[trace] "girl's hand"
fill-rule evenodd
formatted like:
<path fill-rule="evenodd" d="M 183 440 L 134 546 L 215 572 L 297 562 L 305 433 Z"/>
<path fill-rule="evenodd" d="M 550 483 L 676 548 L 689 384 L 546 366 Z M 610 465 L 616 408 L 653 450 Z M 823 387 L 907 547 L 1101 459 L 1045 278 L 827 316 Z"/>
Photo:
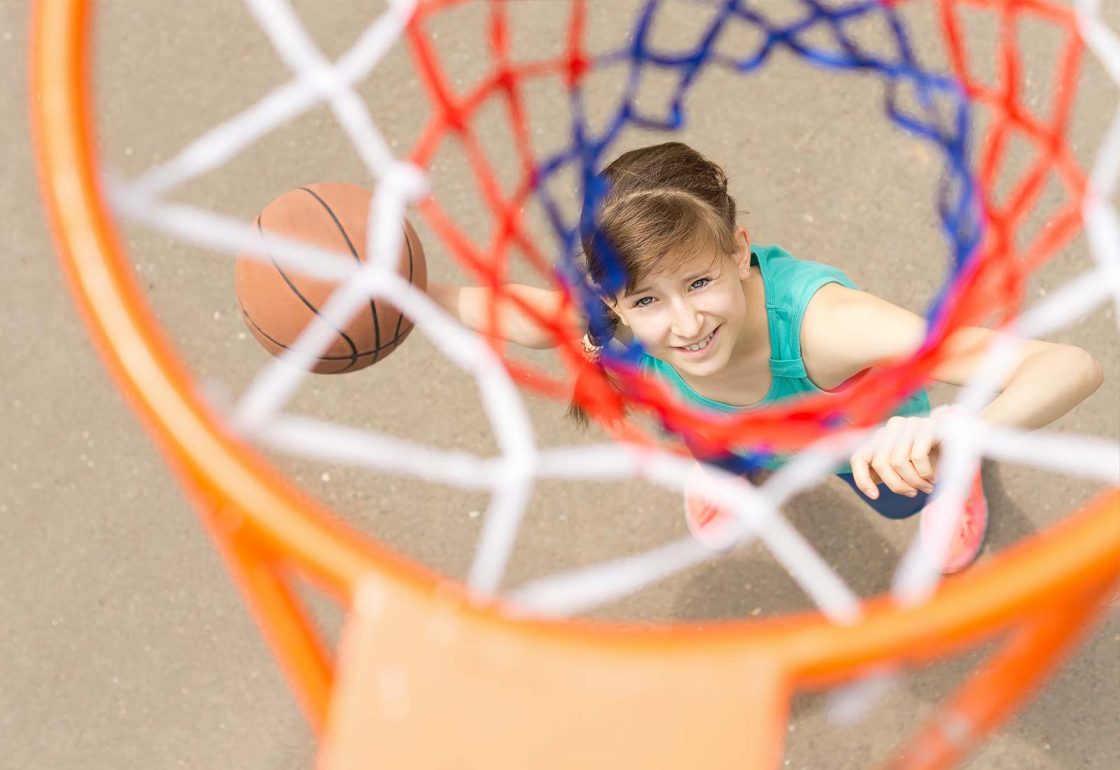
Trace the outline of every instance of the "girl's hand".
<path fill-rule="evenodd" d="M 894 492 L 914 498 L 919 492 L 932 493 L 935 478 L 934 468 L 939 454 L 940 438 L 937 423 L 929 417 L 908 417 L 894 416 L 851 456 L 850 463 L 855 483 L 870 499 L 877 499 L 879 495 L 877 484 L 884 484 Z"/>

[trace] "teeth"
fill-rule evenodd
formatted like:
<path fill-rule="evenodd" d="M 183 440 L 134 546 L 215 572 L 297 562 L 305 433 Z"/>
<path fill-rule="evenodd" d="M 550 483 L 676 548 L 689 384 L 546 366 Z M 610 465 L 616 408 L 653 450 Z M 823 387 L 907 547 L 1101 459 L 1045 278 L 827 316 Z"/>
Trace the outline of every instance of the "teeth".
<path fill-rule="evenodd" d="M 682 349 L 694 352 L 706 348 L 711 339 L 711 338 L 714 333 L 714 330 L 713 333 L 708 335 L 705 339 L 700 342 L 693 345 L 686 346 Z"/>

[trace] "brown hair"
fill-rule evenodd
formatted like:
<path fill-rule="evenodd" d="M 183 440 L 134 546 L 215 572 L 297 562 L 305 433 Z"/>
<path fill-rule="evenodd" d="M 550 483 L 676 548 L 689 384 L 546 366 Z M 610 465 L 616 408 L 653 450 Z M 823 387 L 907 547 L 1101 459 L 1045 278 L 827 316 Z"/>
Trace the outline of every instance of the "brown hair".
<path fill-rule="evenodd" d="M 727 178 L 723 169 L 684 143 L 670 142 L 624 152 L 604 169 L 601 176 L 608 189 L 593 211 L 584 210 L 581 232 L 585 268 L 592 284 L 605 289 L 620 272 L 625 278 L 625 290 L 631 290 L 651 274 L 675 267 L 704 251 L 735 254 L 736 203 L 727 191 Z M 589 423 L 587 414 L 574 397 L 566 414 L 582 425 Z M 619 320 L 608 307 L 609 334 L 613 335 Z M 592 333 L 592 343 L 604 346 L 609 339 L 597 339 Z M 582 390 L 577 380 L 576 392 Z"/>

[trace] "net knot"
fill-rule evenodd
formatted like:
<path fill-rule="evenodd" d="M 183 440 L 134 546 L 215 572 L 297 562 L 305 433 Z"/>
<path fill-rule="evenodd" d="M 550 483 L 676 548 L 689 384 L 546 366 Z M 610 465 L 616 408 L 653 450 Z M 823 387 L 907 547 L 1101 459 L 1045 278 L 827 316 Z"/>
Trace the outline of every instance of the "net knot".
<path fill-rule="evenodd" d="M 386 169 L 382 183 L 386 187 L 388 192 L 397 194 L 410 204 L 426 197 L 429 192 L 429 184 L 427 176 L 420 167 L 407 161 L 398 161 L 393 163 Z"/>

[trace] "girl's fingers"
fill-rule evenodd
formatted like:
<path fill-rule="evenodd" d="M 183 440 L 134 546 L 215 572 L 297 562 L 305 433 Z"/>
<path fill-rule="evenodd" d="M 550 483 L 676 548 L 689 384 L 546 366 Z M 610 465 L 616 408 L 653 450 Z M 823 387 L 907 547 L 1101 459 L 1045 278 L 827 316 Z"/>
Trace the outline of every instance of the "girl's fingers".
<path fill-rule="evenodd" d="M 897 416 L 890 419 L 883 428 L 876 432 L 868 444 L 858 450 L 850 460 L 853 478 L 858 488 L 872 500 L 879 497 L 877 486 L 880 482 L 895 493 L 915 497 L 919 491 L 931 493 L 935 474 L 931 454 L 935 454 L 936 433 L 932 421 L 926 418 Z"/>
<path fill-rule="evenodd" d="M 917 491 L 905 481 L 893 465 L 890 456 L 884 452 L 876 456 L 871 463 L 872 467 L 878 474 L 884 484 L 892 491 L 896 493 L 911 496 Z"/>
<path fill-rule="evenodd" d="M 925 476 L 918 468 L 914 462 L 915 453 L 921 455 L 923 451 L 928 455 L 928 450 L 915 449 L 917 442 L 924 432 L 927 420 L 919 417 L 912 417 L 907 420 L 905 430 L 901 439 L 895 448 L 891 458 L 892 464 L 896 471 L 912 489 L 915 495 L 919 491 L 930 492 L 929 482 Z"/>
<path fill-rule="evenodd" d="M 919 472 L 911 460 L 908 452 L 905 456 L 901 455 L 892 457 L 891 464 L 902 480 L 908 485 L 908 489 L 904 490 L 903 493 L 908 494 L 920 491 L 927 492 L 929 483 Z"/>
<path fill-rule="evenodd" d="M 890 466 L 887 453 L 893 445 L 904 428 L 904 418 L 892 417 L 884 426 L 874 433 L 870 440 L 853 455 L 850 461 L 854 478 L 860 490 L 871 499 L 878 499 L 879 494 L 878 484 L 884 484 L 893 491 L 899 491 L 903 485 L 900 479 Z"/>
<path fill-rule="evenodd" d="M 868 497 L 872 499 L 877 499 L 879 494 L 876 482 L 872 478 L 869 463 L 869 458 L 866 453 L 861 450 L 851 457 L 850 462 L 853 478 L 858 488 Z"/>
<path fill-rule="evenodd" d="M 885 439 L 874 459 L 872 465 L 892 491 L 912 497 L 917 495 L 918 490 L 926 488 L 926 481 L 918 472 L 911 461 L 913 442 L 921 426 L 922 418 L 904 418 L 896 417 L 888 421 Z"/>
<path fill-rule="evenodd" d="M 926 486 L 923 491 L 930 492 L 936 477 L 934 445 L 937 439 L 936 428 L 931 420 L 924 420 L 915 435 L 911 450 L 910 459 L 917 472 L 925 482 Z"/>

